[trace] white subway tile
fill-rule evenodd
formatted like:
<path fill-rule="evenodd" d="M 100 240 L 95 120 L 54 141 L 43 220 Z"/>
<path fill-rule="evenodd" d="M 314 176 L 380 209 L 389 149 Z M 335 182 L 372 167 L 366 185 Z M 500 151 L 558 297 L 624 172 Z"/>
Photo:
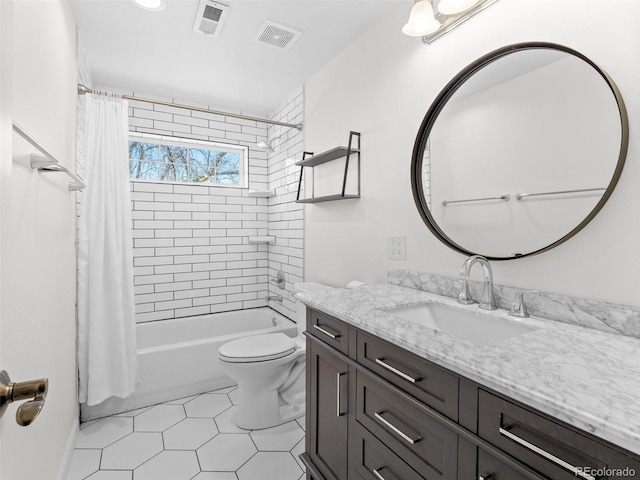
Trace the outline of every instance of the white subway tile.
<path fill-rule="evenodd" d="M 175 228 L 192 229 L 209 229 L 209 222 L 202 220 L 175 220 L 174 223 Z"/>
<path fill-rule="evenodd" d="M 203 195 L 209 195 L 208 186 L 204 185 L 174 185 L 174 193 L 177 194 Z"/>
<path fill-rule="evenodd" d="M 209 275 L 208 272 L 192 272 L 190 273 L 183 273 L 174 275 L 176 282 L 184 281 L 205 280 L 209 279 Z"/>
<path fill-rule="evenodd" d="M 142 295 L 136 295 L 135 300 L 135 304 L 146 303 L 153 303 L 161 301 L 166 301 L 173 300 L 173 294 L 170 292 L 165 292 L 163 293 L 157 293 Z"/>
<path fill-rule="evenodd" d="M 173 192 L 173 185 L 167 184 L 156 183 L 144 182 L 140 182 L 132 181 L 133 186 L 135 191 L 140 192 L 159 192 L 168 193 Z"/>
<path fill-rule="evenodd" d="M 222 270 L 216 271 L 211 271 L 209 276 L 213 279 L 226 278 L 230 278 L 239 277 L 243 276 L 243 271 L 241 270 L 235 270 L 226 269 Z"/>
<path fill-rule="evenodd" d="M 153 220 L 154 218 L 154 212 L 150 211 L 132 211 L 131 214 L 132 220 Z"/>
<path fill-rule="evenodd" d="M 163 193 L 156 193 L 154 196 L 154 200 L 157 202 L 191 203 L 192 198 L 191 195 L 187 194 Z"/>
<path fill-rule="evenodd" d="M 209 255 L 184 255 L 182 256 L 177 256 L 173 257 L 175 264 L 190 263 L 194 264 L 197 263 L 205 263 L 209 261 Z"/>
<path fill-rule="evenodd" d="M 169 274 L 164 275 L 152 275 L 136 277 L 134 279 L 134 284 L 137 285 L 156 284 L 160 283 L 173 282 L 173 275 Z"/>
<path fill-rule="evenodd" d="M 147 285 L 135 285 L 134 288 L 134 294 L 137 295 L 142 295 L 152 293 L 154 293 L 154 286 L 151 284 Z"/>
<path fill-rule="evenodd" d="M 149 110 L 150 109 L 134 108 L 133 118 L 142 119 L 146 119 L 157 120 L 163 122 L 172 122 L 172 115 L 168 113 Z M 151 125 L 143 125 L 152 129 L 154 126 L 152 121 Z"/>
<path fill-rule="evenodd" d="M 211 313 L 220 313 L 224 312 L 229 311 L 239 310 L 243 308 L 243 303 L 241 302 L 236 302 L 234 303 L 226 303 L 218 305 L 212 305 L 211 308 Z"/>
<path fill-rule="evenodd" d="M 177 238 L 173 240 L 175 246 L 205 246 L 210 244 L 209 239 L 205 237 L 200 238 Z"/>
<path fill-rule="evenodd" d="M 153 312 L 154 310 L 154 304 L 152 303 L 145 303 L 143 304 L 135 304 L 135 314 L 140 314 L 144 313 Z"/>
<path fill-rule="evenodd" d="M 185 255 L 193 255 L 193 247 L 187 246 L 182 246 L 180 247 L 159 247 L 154 250 L 157 256 L 164 256 Z"/>
<path fill-rule="evenodd" d="M 200 220 L 217 221 L 221 221 L 225 220 L 227 216 L 224 212 L 193 212 L 192 217 L 193 220 Z"/>
<path fill-rule="evenodd" d="M 210 310 L 209 306 L 196 306 L 188 308 L 179 308 L 175 310 L 175 317 L 178 318 L 193 316 L 205 314 L 209 314 Z"/>
<path fill-rule="evenodd" d="M 209 246 L 197 246 L 193 248 L 193 253 L 197 255 L 200 254 L 227 254 L 227 247 L 223 245 L 211 245 Z"/>
<path fill-rule="evenodd" d="M 154 214 L 154 220 L 191 220 L 191 212 L 157 211 Z M 174 228 L 180 228 L 175 223 L 174 224 Z"/>
<path fill-rule="evenodd" d="M 223 261 L 221 262 L 198 263 L 193 265 L 193 271 L 218 271 L 226 269 L 226 262 Z"/>
<path fill-rule="evenodd" d="M 174 226 L 172 221 L 160 221 L 134 220 L 134 229 L 138 230 L 141 229 L 170 229 Z"/>
<path fill-rule="evenodd" d="M 227 295 L 227 301 L 232 302 L 238 301 L 253 300 L 257 300 L 258 296 L 256 292 L 249 292 L 245 293 L 233 294 Z"/>
<path fill-rule="evenodd" d="M 209 296 L 209 288 L 203 288 L 199 289 L 192 289 L 174 292 L 173 295 L 176 300 L 178 299 L 193 298 L 204 297 Z"/>
<path fill-rule="evenodd" d="M 175 300 L 163 302 L 156 302 L 155 307 L 156 311 L 180 308 L 186 308 L 192 306 L 192 299 L 182 299 L 180 300 Z"/>
<path fill-rule="evenodd" d="M 242 261 L 228 262 L 227 267 L 232 269 L 237 268 L 245 269 L 246 268 L 255 268 L 258 266 L 256 260 L 240 260 Z"/>
<path fill-rule="evenodd" d="M 173 211 L 173 205 L 172 203 L 153 201 L 149 202 L 145 201 L 134 201 L 133 206 L 134 210 L 149 211 Z"/>
<path fill-rule="evenodd" d="M 174 210 L 177 211 L 200 212 L 209 212 L 209 204 L 187 203 L 175 203 L 174 206 Z"/>
<path fill-rule="evenodd" d="M 154 273 L 157 274 L 180 273 L 192 272 L 192 266 L 189 264 L 171 265 L 159 265 L 154 267 Z"/>
<path fill-rule="evenodd" d="M 223 228 L 218 229 L 202 229 L 192 230 L 192 235 L 195 237 L 227 237 L 227 230 Z"/>
<path fill-rule="evenodd" d="M 199 305 L 205 306 L 209 306 L 219 304 L 224 304 L 228 301 L 226 295 L 213 296 L 210 295 L 206 297 L 198 297 L 193 299 L 194 306 Z"/>
<path fill-rule="evenodd" d="M 173 117 L 173 122 L 175 123 L 189 125 L 193 126 L 206 127 L 208 126 L 208 120 L 199 118 L 175 114 Z"/>
<path fill-rule="evenodd" d="M 146 257 L 150 257 L 155 255 L 155 253 L 154 248 L 133 248 L 133 257 L 135 258 Z"/>
<path fill-rule="evenodd" d="M 174 310 L 166 310 L 164 311 L 158 311 L 146 313 L 136 314 L 136 323 L 143 323 L 151 321 L 163 320 L 168 319 L 174 318 Z"/>
<path fill-rule="evenodd" d="M 134 258 L 134 267 L 141 266 L 151 266 L 162 265 L 173 264 L 173 257 L 142 257 L 140 258 Z"/>
<path fill-rule="evenodd" d="M 169 229 L 165 230 L 155 230 L 155 238 L 189 238 L 193 236 L 193 231 L 189 229 L 175 230 L 177 229 Z"/>
<path fill-rule="evenodd" d="M 193 289 L 213 288 L 213 287 L 217 288 L 221 288 L 226 286 L 226 282 L 225 282 L 224 278 L 215 278 L 217 279 L 199 280 L 193 282 Z M 221 294 L 225 292 L 220 292 Z"/>
<path fill-rule="evenodd" d="M 175 282 L 159 284 L 155 284 L 155 291 L 159 293 L 160 292 L 172 292 L 184 290 L 192 290 L 192 282 L 188 281 L 184 282 Z"/>
<path fill-rule="evenodd" d="M 237 294 L 242 292 L 242 287 L 240 286 L 218 286 L 210 288 L 210 294 L 213 295 L 220 295 L 224 294 L 226 295 L 233 294 Z"/>
<path fill-rule="evenodd" d="M 227 279 L 227 285 L 243 285 L 256 284 L 260 283 L 266 286 L 265 282 L 258 282 L 258 276 L 244 276 L 242 277 L 231 278 Z"/>

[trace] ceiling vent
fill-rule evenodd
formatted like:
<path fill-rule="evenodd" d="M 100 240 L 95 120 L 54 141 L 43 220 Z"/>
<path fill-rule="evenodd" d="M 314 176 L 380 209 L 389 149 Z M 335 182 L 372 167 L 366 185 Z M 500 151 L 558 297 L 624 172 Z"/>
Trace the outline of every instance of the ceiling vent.
<path fill-rule="evenodd" d="M 301 32 L 292 29 L 266 20 L 254 38 L 257 42 L 282 50 L 288 50 L 295 41 L 301 36 Z"/>
<path fill-rule="evenodd" d="M 199 4 L 193 29 L 195 32 L 204 34 L 210 36 L 215 37 L 219 36 L 224 23 L 228 15 L 229 7 L 225 5 L 208 0 L 201 0 Z"/>

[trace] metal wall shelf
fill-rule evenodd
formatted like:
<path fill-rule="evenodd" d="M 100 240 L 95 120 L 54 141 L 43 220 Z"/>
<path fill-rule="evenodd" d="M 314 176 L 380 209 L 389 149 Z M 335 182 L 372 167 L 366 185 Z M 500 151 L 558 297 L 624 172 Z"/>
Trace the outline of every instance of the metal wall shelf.
<path fill-rule="evenodd" d="M 349 135 L 348 147 L 337 147 L 322 153 L 315 155 L 311 152 L 303 152 L 303 159 L 295 164 L 301 167 L 296 203 L 315 203 L 339 200 L 360 198 L 360 138 L 361 134 L 358 132 L 351 131 Z M 305 167 L 314 167 L 341 158 L 345 158 L 345 166 L 341 193 L 316 197 L 314 194 L 314 188 L 312 182 L 312 195 L 308 198 L 300 198 L 302 188 L 303 176 Z M 357 157 L 357 194 L 346 194 L 346 187 L 350 161 L 352 156 Z M 353 147 L 354 141 L 354 137 L 357 137 L 357 148 Z M 315 174 L 313 180 L 315 182 Z"/>

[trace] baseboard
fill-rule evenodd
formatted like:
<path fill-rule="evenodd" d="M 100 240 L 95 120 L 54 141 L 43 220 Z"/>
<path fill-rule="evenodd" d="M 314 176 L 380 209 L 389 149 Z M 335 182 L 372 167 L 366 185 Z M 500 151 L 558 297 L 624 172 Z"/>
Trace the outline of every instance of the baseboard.
<path fill-rule="evenodd" d="M 66 480 L 68 476 L 69 469 L 71 464 L 72 457 L 79 433 L 79 418 L 75 418 L 71 426 L 64 452 L 60 465 L 57 477 L 57 480 Z"/>

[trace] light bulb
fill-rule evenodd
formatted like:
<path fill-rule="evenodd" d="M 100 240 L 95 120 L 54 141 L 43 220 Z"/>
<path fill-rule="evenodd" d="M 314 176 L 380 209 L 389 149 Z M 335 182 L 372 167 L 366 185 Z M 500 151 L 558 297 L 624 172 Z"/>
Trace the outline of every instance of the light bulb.
<path fill-rule="evenodd" d="M 144 9 L 154 11 L 158 11 L 163 10 L 166 6 L 166 0 L 133 0 L 137 6 Z"/>
<path fill-rule="evenodd" d="M 437 8 L 440 13 L 447 15 L 451 15 L 460 13 L 470 9 L 477 4 L 480 0 L 440 0 Z"/>
<path fill-rule="evenodd" d="M 409 36 L 424 36 L 435 32 L 440 28 L 441 24 L 435 19 L 432 6 L 429 0 L 416 0 L 412 8 L 408 22 L 402 29 L 403 33 Z"/>

